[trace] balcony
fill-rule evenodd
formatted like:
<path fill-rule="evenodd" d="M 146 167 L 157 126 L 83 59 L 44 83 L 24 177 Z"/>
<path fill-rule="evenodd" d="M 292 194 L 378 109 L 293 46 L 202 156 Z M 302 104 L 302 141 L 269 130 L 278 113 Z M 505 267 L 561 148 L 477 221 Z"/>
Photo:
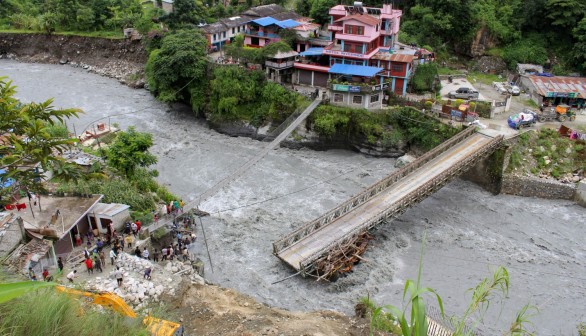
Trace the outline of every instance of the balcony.
<path fill-rule="evenodd" d="M 291 60 L 292 61 L 281 62 L 267 61 L 265 62 L 265 66 L 275 69 L 281 69 L 292 68 L 294 65 L 295 61 Z"/>
<path fill-rule="evenodd" d="M 340 84 L 330 81 L 329 88 L 333 91 L 343 92 L 366 93 L 378 92 L 389 88 L 389 82 L 384 82 L 382 88 L 380 84 L 376 85 L 364 83 L 348 83 Z"/>
<path fill-rule="evenodd" d="M 331 25 L 329 25 L 328 28 L 329 31 L 341 31 L 343 30 L 343 26 Z"/>
<path fill-rule="evenodd" d="M 257 37 L 267 38 L 272 39 L 276 39 L 281 37 L 278 34 L 262 32 L 258 31 L 252 31 L 248 30 L 244 32 L 245 35 Z"/>

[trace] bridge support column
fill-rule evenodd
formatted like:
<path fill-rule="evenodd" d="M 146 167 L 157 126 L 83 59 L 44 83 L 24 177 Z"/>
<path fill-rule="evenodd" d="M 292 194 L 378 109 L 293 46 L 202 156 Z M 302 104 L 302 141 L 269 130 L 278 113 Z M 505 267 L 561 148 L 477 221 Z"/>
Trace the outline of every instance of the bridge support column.
<path fill-rule="evenodd" d="M 463 179 L 478 184 L 486 190 L 496 195 L 501 192 L 502 178 L 509 161 L 512 147 L 508 146 L 500 146 L 494 153 L 478 162 L 460 177 Z"/>

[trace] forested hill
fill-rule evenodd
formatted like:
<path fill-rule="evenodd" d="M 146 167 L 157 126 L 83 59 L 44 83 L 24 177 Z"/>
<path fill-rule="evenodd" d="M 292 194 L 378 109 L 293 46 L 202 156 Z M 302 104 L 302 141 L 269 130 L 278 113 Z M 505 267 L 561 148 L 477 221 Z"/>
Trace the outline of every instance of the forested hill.
<path fill-rule="evenodd" d="M 431 47 L 441 59 L 448 59 L 452 53 L 471 56 L 491 55 L 502 57 L 512 69 L 518 62 L 544 64 L 550 59 L 555 74 L 561 75 L 573 72 L 586 72 L 586 0 L 362 0 L 365 6 L 382 6 L 383 1 L 390 1 L 395 7 L 403 10 L 400 38 L 402 42 Z M 44 31 L 48 33 L 55 31 L 97 32 L 108 31 L 121 35 L 122 28 L 133 26 L 145 34 L 160 29 L 160 22 L 173 29 L 213 22 L 219 18 L 238 14 L 251 6 L 275 3 L 293 8 L 300 14 L 314 18 L 317 23 L 329 22 L 328 9 L 339 3 L 352 4 L 355 0 L 248 0 L 244 1 L 232 0 L 225 2 L 214 0 L 174 0 L 175 12 L 168 14 L 153 6 L 153 1 L 146 0 L 0 0 L 0 28 Z"/>

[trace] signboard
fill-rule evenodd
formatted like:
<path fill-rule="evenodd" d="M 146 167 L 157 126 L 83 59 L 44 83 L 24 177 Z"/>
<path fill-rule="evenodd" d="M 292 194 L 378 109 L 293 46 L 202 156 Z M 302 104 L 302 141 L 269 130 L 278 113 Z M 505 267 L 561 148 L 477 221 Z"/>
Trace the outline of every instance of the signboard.
<path fill-rule="evenodd" d="M 324 51 L 323 53 L 327 55 L 340 56 L 350 57 L 363 59 L 367 59 L 368 57 L 368 55 L 361 54 L 348 52 L 343 51 L 339 51 L 324 49 Z"/>
<path fill-rule="evenodd" d="M 562 97 L 575 98 L 578 96 L 578 93 L 574 92 L 566 93 L 568 92 L 551 92 L 547 91 L 545 97 L 550 98 Z"/>
<path fill-rule="evenodd" d="M 354 86 L 338 84 L 333 84 L 332 89 L 332 90 L 336 91 L 351 92 L 360 92 L 360 86 Z"/>

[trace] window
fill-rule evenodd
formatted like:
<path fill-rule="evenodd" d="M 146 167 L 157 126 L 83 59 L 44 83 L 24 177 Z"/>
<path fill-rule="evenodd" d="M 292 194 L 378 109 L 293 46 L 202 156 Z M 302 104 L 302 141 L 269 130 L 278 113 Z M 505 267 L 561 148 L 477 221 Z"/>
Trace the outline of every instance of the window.
<path fill-rule="evenodd" d="M 213 41 L 216 41 L 216 34 L 213 34 Z"/>
<path fill-rule="evenodd" d="M 353 104 L 362 104 L 362 99 L 363 97 L 359 95 L 354 95 L 352 99 Z"/>
<path fill-rule="evenodd" d="M 338 58 L 334 59 L 334 63 L 341 64 L 343 62 L 342 59 L 336 59 Z"/>
<path fill-rule="evenodd" d="M 226 38 L 226 32 L 223 32 L 223 38 Z"/>
<path fill-rule="evenodd" d="M 391 70 L 394 72 L 402 72 L 403 70 L 403 65 L 401 64 L 392 64 L 392 66 Z"/>
<path fill-rule="evenodd" d="M 241 26 L 238 26 L 237 30 L 238 34 L 241 30 Z"/>
<path fill-rule="evenodd" d="M 340 103 L 344 101 L 344 99 L 342 98 L 344 98 L 342 94 L 337 93 L 335 94 L 334 95 L 334 102 Z"/>
<path fill-rule="evenodd" d="M 358 53 L 362 54 L 362 44 L 346 43 L 344 45 L 344 51 L 347 52 Z"/>
<path fill-rule="evenodd" d="M 344 28 L 344 30 L 345 34 L 362 35 L 364 35 L 364 27 L 362 26 L 349 25 L 345 25 Z"/>
<path fill-rule="evenodd" d="M 374 103 L 378 102 L 380 98 L 379 94 L 375 94 L 377 95 L 371 95 L 370 99 L 370 103 Z"/>
<path fill-rule="evenodd" d="M 232 30 L 232 34 L 235 34 L 235 29 L 233 26 Z"/>

